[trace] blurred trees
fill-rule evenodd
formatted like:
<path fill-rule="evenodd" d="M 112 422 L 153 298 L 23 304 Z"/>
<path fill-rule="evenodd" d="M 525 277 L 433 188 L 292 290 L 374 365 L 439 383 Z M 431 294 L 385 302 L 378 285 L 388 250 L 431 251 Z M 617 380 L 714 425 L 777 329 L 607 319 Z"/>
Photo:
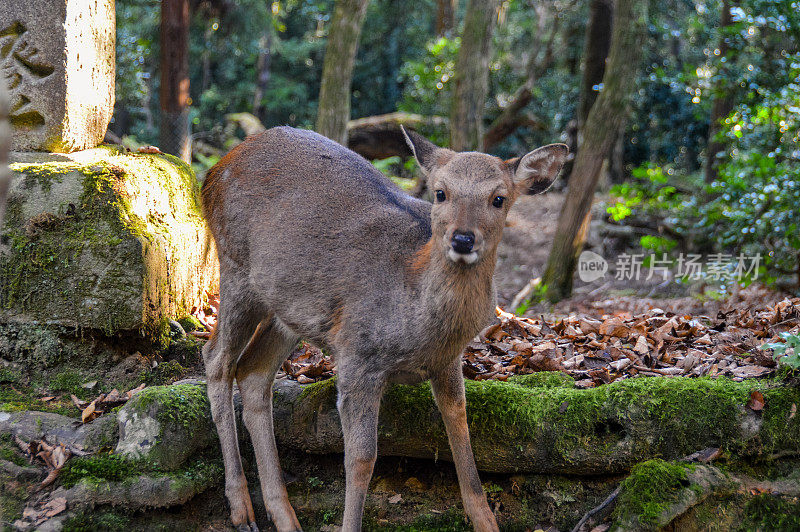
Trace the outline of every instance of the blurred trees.
<path fill-rule="evenodd" d="M 352 72 L 360 35 L 369 0 L 337 0 L 328 37 L 323 68 L 316 124 L 316 131 L 346 146 L 347 142 L 347 123 L 350 118 L 350 107 Z"/>
<path fill-rule="evenodd" d="M 160 30 L 161 43 L 160 82 L 160 146 L 164 152 L 175 155 L 187 162 L 191 162 L 191 150 L 190 127 L 188 108 L 190 102 L 189 89 L 189 31 L 190 17 L 188 0 L 162 0 Z"/>
<path fill-rule="evenodd" d="M 793 67 L 800 37 L 800 11 L 796 0 L 667 0 L 650 6 L 644 38 L 635 55 L 643 66 L 632 75 L 631 112 L 614 139 L 610 170 L 603 168 L 615 186 L 610 217 L 623 224 L 626 215 L 668 231 L 641 242 L 646 251 L 670 238 L 698 250 L 733 250 L 746 244 L 771 250 L 771 275 L 797 270 L 791 219 L 784 223 L 775 209 L 791 202 L 794 178 L 785 178 L 780 187 L 766 177 L 794 175 L 796 159 L 792 129 L 796 79 Z M 353 120 L 396 112 L 407 113 L 424 133 L 443 146 L 449 144 L 451 131 L 469 138 L 466 144 L 503 157 L 515 157 L 537 146 L 574 137 L 601 88 L 604 31 L 594 29 L 608 26 L 607 0 L 493 0 L 486 2 L 372 0 L 367 7 L 353 65 L 351 90 L 337 96 L 338 101 L 350 101 Z M 200 173 L 245 135 L 242 118 L 225 120 L 230 113 L 253 113 L 268 127 L 283 124 L 313 129 L 318 113 L 325 52 L 334 24 L 335 0 L 190 0 L 189 89 L 194 164 Z M 158 143 L 161 120 L 159 0 L 117 0 L 117 104 L 111 130 L 131 145 Z M 716 160 L 717 177 L 704 178 L 710 156 Z M 407 176 L 414 171 L 389 161 L 395 172 Z M 469 26 L 477 19 L 483 20 L 477 34 Z M 694 233 L 683 232 L 682 224 L 694 226 Z M 681 201 L 692 211 L 676 211 Z"/>
<path fill-rule="evenodd" d="M 488 87 L 489 65 L 491 58 L 492 35 L 497 15 L 499 0 L 468 0 L 460 46 L 454 70 L 454 91 L 450 117 L 450 148 L 459 151 L 473 151 L 482 147 L 484 110 Z"/>

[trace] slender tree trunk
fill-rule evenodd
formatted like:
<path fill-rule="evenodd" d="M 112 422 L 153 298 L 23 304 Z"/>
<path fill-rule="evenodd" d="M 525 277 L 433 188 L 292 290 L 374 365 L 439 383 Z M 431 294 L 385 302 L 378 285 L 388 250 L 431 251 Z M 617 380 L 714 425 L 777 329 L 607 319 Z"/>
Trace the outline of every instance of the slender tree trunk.
<path fill-rule="evenodd" d="M 583 142 L 577 155 L 569 192 L 560 214 L 555 237 L 543 279 L 547 297 L 553 302 L 571 295 L 573 277 L 578 257 L 583 249 L 590 220 L 590 209 L 602 165 L 610 150 L 624 121 L 635 84 L 635 77 L 641 55 L 641 44 L 644 31 L 646 3 L 642 0 L 617 0 L 615 11 L 610 53 L 603 81 L 603 87 L 589 113 L 584 127 Z"/>
<path fill-rule="evenodd" d="M 271 75 L 272 37 L 272 32 L 269 28 L 259 40 L 259 55 L 257 60 L 256 71 L 257 73 L 256 86 L 253 99 L 253 114 L 263 122 L 264 121 L 263 110 L 263 99 L 265 91 Z"/>
<path fill-rule="evenodd" d="M 437 0 L 437 10 L 435 31 L 437 36 L 447 36 L 453 33 L 455 25 L 455 14 L 457 9 L 458 1 L 456 0 Z"/>
<path fill-rule="evenodd" d="M 583 126 L 598 95 L 597 86 L 602 82 L 611 43 L 613 16 L 613 0 L 591 0 L 590 5 L 590 17 L 587 26 L 584 51 L 584 69 L 581 84 L 578 113 L 579 129 Z"/>
<path fill-rule="evenodd" d="M 347 145 L 347 124 L 350 118 L 350 105 L 352 73 L 360 35 L 369 0 L 337 0 L 325 53 L 316 126 L 316 131 L 343 145 Z"/>
<path fill-rule="evenodd" d="M 714 90 L 714 96 L 710 118 L 704 178 L 707 183 L 713 182 L 717 178 L 720 159 L 718 155 L 726 146 L 715 138 L 721 129 L 721 121 L 733 110 L 733 102 L 728 90 L 727 63 L 720 62 L 719 70 L 722 75 Z M 725 58 L 729 51 L 728 38 L 726 30 L 732 23 L 729 0 L 723 0 L 721 11 L 720 29 L 722 33 L 719 45 L 721 59 Z"/>
<path fill-rule="evenodd" d="M 456 61 L 453 99 L 450 117 L 450 147 L 457 151 L 466 151 L 475 150 L 482 146 L 483 132 L 483 114 L 488 87 L 489 65 L 491 58 L 491 41 L 499 4 L 499 0 L 470 0 L 467 7 L 460 49 Z"/>
<path fill-rule="evenodd" d="M 10 172 L 8 168 L 8 158 L 11 140 L 11 128 L 8 119 L 10 103 L 4 79 L 0 81 L 0 228 L 3 227 L 7 193 L 10 183 Z"/>
<path fill-rule="evenodd" d="M 572 156 L 565 165 L 563 172 L 565 182 L 570 181 L 581 142 L 583 127 L 590 111 L 598 95 L 597 87 L 602 83 L 611 42 L 613 18 L 613 0 L 591 0 L 589 7 L 590 12 L 585 35 L 583 57 L 583 70 L 580 88 L 577 115 L 577 134 L 571 137 L 569 144 Z"/>
<path fill-rule="evenodd" d="M 161 9 L 161 23 L 160 34 L 161 38 L 160 131 L 160 147 L 162 151 L 175 155 L 187 162 L 191 162 L 190 126 L 189 117 L 189 88 L 188 43 L 190 18 L 189 13 L 189 0 L 162 0 Z"/>

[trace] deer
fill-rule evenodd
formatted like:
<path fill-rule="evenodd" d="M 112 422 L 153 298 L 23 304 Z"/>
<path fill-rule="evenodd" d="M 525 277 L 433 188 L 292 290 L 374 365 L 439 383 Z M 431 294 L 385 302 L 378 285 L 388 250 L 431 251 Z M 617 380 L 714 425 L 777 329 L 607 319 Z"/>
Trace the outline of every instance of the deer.
<path fill-rule="evenodd" d="M 569 151 L 565 144 L 550 144 L 508 161 L 479 152 L 455 152 L 438 146 L 412 130 L 401 130 L 434 198 L 433 204 L 405 193 L 364 158 L 315 132 L 278 126 L 244 141 L 223 157 L 207 174 L 201 193 L 203 211 L 216 245 L 220 268 L 220 298 L 217 326 L 202 351 L 207 377 L 207 391 L 224 461 L 225 487 L 233 525 L 240 531 L 258 531 L 239 452 L 232 396 L 234 378 L 241 394 L 244 424 L 252 440 L 264 502 L 275 527 L 281 532 L 301 530 L 282 478 L 272 419 L 272 388 L 277 372 L 301 338 L 331 352 L 336 366 L 337 407 L 343 432 L 346 488 L 342 531 L 359 532 L 369 485 L 377 455 L 379 406 L 385 386 L 395 383 L 415 383 L 430 379 L 434 400 L 443 417 L 465 511 L 476 531 L 498 531 L 496 520 L 482 488 L 470 443 L 461 356 L 464 347 L 493 319 L 496 303 L 493 277 L 498 249 L 508 212 L 521 193 L 543 193 L 554 181 Z"/>

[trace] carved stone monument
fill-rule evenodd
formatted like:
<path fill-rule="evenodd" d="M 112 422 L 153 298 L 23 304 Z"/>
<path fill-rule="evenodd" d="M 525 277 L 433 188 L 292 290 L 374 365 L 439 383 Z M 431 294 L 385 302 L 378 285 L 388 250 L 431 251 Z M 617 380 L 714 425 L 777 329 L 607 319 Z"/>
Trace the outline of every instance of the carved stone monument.
<path fill-rule="evenodd" d="M 9 88 L 11 104 L 9 117 L 13 130 L 12 151 L 44 151 L 65 153 L 94 147 L 101 143 L 113 111 L 115 67 L 115 21 L 114 0 L 1 0 L 0 5 L 0 80 Z"/>

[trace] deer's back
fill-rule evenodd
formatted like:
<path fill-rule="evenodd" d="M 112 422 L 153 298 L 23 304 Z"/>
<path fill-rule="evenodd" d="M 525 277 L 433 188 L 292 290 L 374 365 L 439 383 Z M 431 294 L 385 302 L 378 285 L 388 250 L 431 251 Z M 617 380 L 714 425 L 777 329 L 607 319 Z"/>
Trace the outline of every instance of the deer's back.
<path fill-rule="evenodd" d="M 336 143 L 310 131 L 279 127 L 247 140 L 226 155 L 208 174 L 202 190 L 203 205 L 210 228 L 217 242 L 223 276 L 229 271 L 246 271 L 260 291 L 292 291 L 294 296 L 310 291 L 346 295 L 355 290 L 391 289 L 400 282 L 410 256 L 430 238 L 430 204 L 405 194 L 363 158 Z"/>

